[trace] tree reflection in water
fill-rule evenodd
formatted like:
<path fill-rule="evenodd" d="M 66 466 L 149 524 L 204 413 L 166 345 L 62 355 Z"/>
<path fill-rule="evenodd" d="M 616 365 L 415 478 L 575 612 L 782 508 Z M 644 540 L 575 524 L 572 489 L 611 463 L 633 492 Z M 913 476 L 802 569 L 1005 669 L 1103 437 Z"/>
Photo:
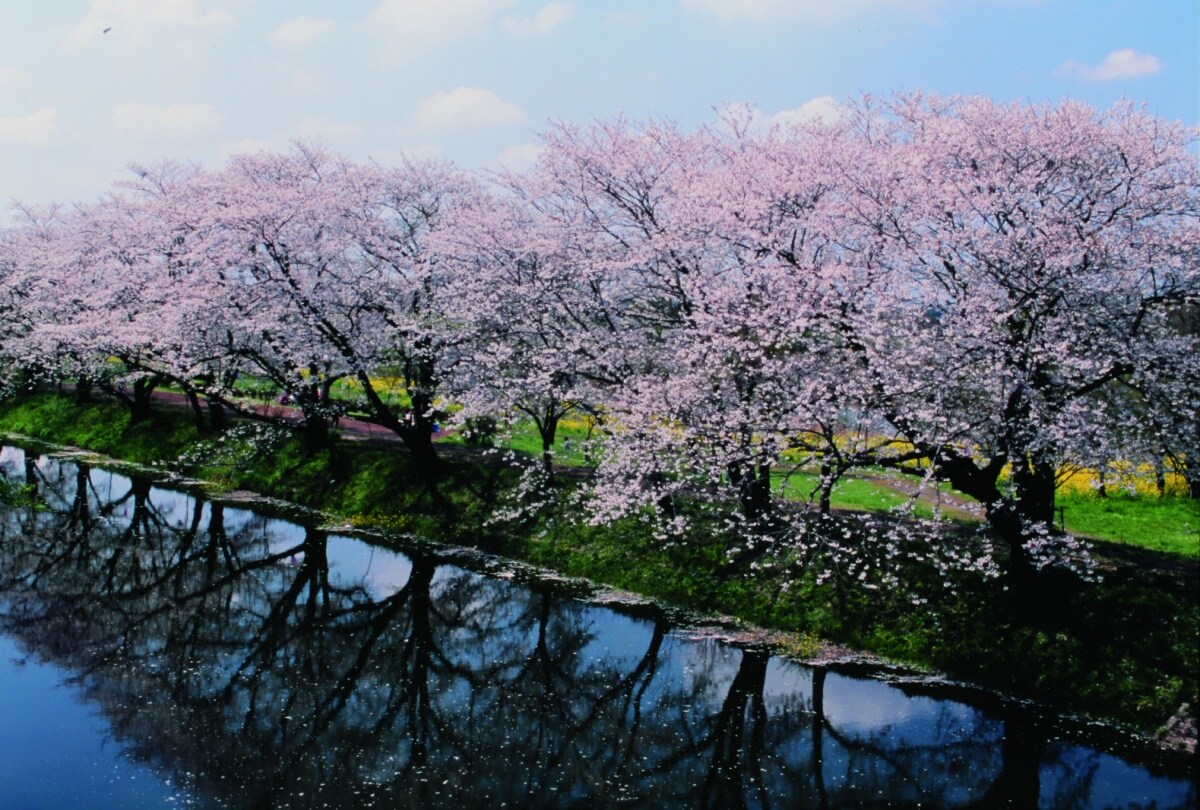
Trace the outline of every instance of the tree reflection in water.
<path fill-rule="evenodd" d="M 623 614 L 457 567 L 424 550 L 398 553 L 162 489 L 140 480 L 5 450 L 0 459 L 9 475 L 37 486 L 50 511 L 4 507 L 0 520 L 0 628 L 41 657 L 71 671 L 102 711 L 125 751 L 215 806 L 536 806 L 837 807 L 876 804 L 939 806 L 1097 806 L 1155 799 L 1164 807 L 1195 800 L 1195 785 L 1179 774 L 1173 780 L 1078 745 L 1053 741 L 1042 722 L 1009 706 L 987 710 L 933 696 L 905 695 L 896 686 L 788 663 L 761 651 L 673 634 L 662 614 Z"/>

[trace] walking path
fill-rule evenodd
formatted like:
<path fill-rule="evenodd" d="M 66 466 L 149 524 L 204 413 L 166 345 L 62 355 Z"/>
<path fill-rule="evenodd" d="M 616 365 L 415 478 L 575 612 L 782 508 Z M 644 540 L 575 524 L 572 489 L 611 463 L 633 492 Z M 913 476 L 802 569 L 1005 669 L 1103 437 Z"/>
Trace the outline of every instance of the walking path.
<path fill-rule="evenodd" d="M 910 499 L 916 497 L 917 502 L 939 510 L 943 514 L 950 517 L 973 521 L 983 520 L 985 516 L 982 504 L 972 499 L 953 492 L 943 491 L 930 484 L 916 485 L 912 479 L 876 474 L 862 475 L 862 479 Z"/>
<path fill-rule="evenodd" d="M 345 438 L 356 441 L 369 440 L 387 442 L 401 442 L 400 438 L 393 432 L 376 424 L 366 421 L 342 416 L 336 421 L 334 426 Z M 267 401 L 263 402 L 247 399 L 242 399 L 237 402 L 244 409 L 252 412 L 262 418 L 277 419 L 298 424 L 302 419 L 299 409 L 294 406 Z M 191 407 L 187 397 L 182 393 L 166 390 L 155 390 L 151 397 L 156 401 L 176 407 Z M 454 435 L 456 431 L 452 429 L 445 429 L 434 432 L 434 441 Z"/>

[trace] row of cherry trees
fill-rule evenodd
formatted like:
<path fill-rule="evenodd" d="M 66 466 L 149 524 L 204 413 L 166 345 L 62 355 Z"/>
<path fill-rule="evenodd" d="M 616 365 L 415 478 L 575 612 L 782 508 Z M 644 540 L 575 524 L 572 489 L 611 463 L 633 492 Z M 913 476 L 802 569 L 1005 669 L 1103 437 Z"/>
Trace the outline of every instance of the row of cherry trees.
<path fill-rule="evenodd" d="M 1193 482 L 1200 478 L 1200 328 L 1200 175 L 1188 132 L 1123 105 L 1101 114 L 1075 102 L 1043 107 L 915 96 L 858 103 L 838 122 L 763 131 L 739 111 L 700 131 L 622 121 L 550 129 L 534 168 L 481 181 L 444 164 L 413 162 L 394 168 L 355 163 L 311 146 L 236 157 L 220 172 L 168 164 L 134 169 L 134 177 L 97 204 L 20 210 L 20 222 L 4 232 L 0 262 L 1 350 L 21 379 L 66 378 L 110 384 L 142 415 L 154 386 L 168 380 L 198 399 L 236 409 L 232 386 L 241 374 L 268 378 L 294 398 L 311 439 L 321 441 L 335 415 L 329 387 L 342 377 L 355 379 L 371 419 L 398 434 L 424 469 L 437 467 L 430 429 L 440 402 L 461 403 L 459 418 L 528 416 L 542 435 L 547 473 L 557 424 L 572 411 L 587 410 L 605 424 L 588 498 L 595 521 L 636 513 L 656 516 L 669 533 L 688 528 L 682 502 L 715 504 L 748 535 L 772 542 L 788 533 L 771 481 L 801 463 L 820 467 L 823 505 L 837 476 L 856 466 L 879 465 L 946 482 L 983 504 L 989 521 L 1024 559 L 1053 522 L 1055 476 L 1071 463 L 1099 467 L 1116 458 L 1175 458 Z M 375 375 L 396 368 L 414 405 L 407 415 L 389 407 Z M 111 379 L 117 357 L 124 378 Z"/>

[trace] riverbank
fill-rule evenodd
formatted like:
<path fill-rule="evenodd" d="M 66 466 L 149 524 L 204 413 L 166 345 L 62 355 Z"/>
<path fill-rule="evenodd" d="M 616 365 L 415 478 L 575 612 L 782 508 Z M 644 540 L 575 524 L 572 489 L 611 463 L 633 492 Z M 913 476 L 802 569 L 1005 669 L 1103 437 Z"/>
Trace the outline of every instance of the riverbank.
<path fill-rule="evenodd" d="M 902 544 L 902 556 L 883 574 L 882 559 L 860 579 L 849 571 L 791 567 L 774 559 L 732 574 L 726 568 L 728 542 L 715 529 L 698 531 L 685 543 L 663 544 L 634 519 L 607 526 L 590 526 L 567 518 L 571 489 L 567 481 L 552 492 L 543 509 L 506 522 L 495 517 L 513 498 L 517 475 L 509 465 L 464 447 L 445 447 L 446 465 L 436 488 L 414 476 L 396 445 L 367 441 L 341 442 L 311 454 L 285 433 L 249 423 L 216 435 L 200 436 L 184 413 L 163 409 L 151 424 L 132 425 L 122 408 L 104 400 L 79 404 L 70 397 L 42 396 L 0 403 L 0 430 L 82 447 L 161 470 L 173 470 L 201 479 L 217 490 L 249 490 L 321 511 L 340 524 L 411 534 L 500 554 L 665 601 L 686 609 L 726 615 L 784 634 L 800 657 L 816 654 L 822 641 L 927 669 L 1083 716 L 1107 720 L 1150 735 L 1167 725 L 1185 703 L 1196 705 L 1200 617 L 1197 564 L 1173 555 L 1096 553 L 1101 582 L 1089 582 L 1062 571 L 1048 575 L 1037 592 L 1016 598 L 1003 580 L 949 564 L 983 541 L 974 528 L 951 525 Z M 882 544 L 870 542 L 877 525 L 868 515 L 841 515 L 835 529 L 861 537 L 861 558 L 884 557 Z"/>

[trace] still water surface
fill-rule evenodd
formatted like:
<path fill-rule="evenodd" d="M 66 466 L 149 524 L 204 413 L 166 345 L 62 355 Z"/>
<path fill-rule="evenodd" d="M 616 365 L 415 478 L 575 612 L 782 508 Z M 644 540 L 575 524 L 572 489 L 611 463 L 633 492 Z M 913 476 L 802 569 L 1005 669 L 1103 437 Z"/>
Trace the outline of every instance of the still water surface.
<path fill-rule="evenodd" d="M 732 646 L 674 627 L 655 610 L 616 610 L 569 598 L 549 587 L 480 574 L 425 550 L 399 553 L 100 470 L 3 448 L 0 468 L 15 483 L 34 483 L 52 510 L 0 507 L 0 806 L 20 808 L 310 807 L 854 807 L 859 806 L 1192 807 L 1198 792 L 1188 761 L 1112 744 L 1113 735 L 1090 736 L 1069 724 L 969 692 L 891 684 L 833 669 L 804 667 L 757 649 Z"/>

